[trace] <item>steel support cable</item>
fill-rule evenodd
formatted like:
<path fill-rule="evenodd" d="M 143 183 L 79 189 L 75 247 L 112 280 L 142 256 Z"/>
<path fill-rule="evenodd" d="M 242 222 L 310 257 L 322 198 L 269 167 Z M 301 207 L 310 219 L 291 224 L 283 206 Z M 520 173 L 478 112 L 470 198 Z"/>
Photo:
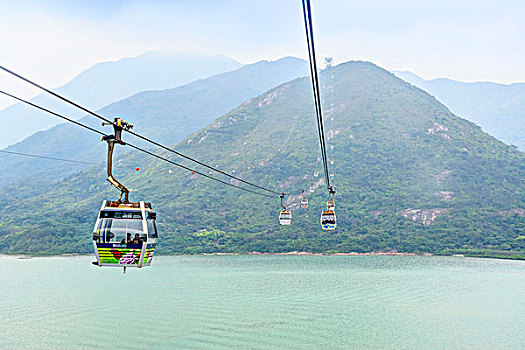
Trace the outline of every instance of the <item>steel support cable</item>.
<path fill-rule="evenodd" d="M 242 190 L 252 193 L 267 197 L 274 198 L 274 196 L 268 194 L 262 193 L 248 189 L 243 187 L 237 186 L 228 182 L 218 179 L 208 175 L 180 164 L 172 161 L 166 158 L 156 154 L 152 152 L 126 142 L 126 145 L 130 146 L 130 147 L 150 155 L 159 159 L 163 160 L 172 164 L 179 167 L 205 177 L 212 180 L 217 181 L 226 185 Z"/>
<path fill-rule="evenodd" d="M 313 89 L 314 103 L 316 114 L 316 118 L 319 138 L 321 151 L 321 157 L 323 160 L 323 168 L 325 165 L 325 147 L 322 141 L 323 137 L 322 136 L 320 122 L 321 120 L 319 116 L 320 114 L 320 108 L 318 103 L 318 99 L 317 92 L 315 88 L 315 76 L 314 72 L 316 72 L 316 68 L 312 65 L 313 61 L 312 61 L 310 36 L 308 19 L 307 18 L 307 11 L 305 1 L 302 1 L 303 7 L 303 15 L 305 23 L 305 29 L 306 33 L 307 43 L 309 58 L 309 65 L 311 73 L 312 89 Z"/>
<path fill-rule="evenodd" d="M 325 176 L 325 179 L 328 189 L 331 190 L 330 179 L 329 179 L 327 158 L 326 151 L 326 144 L 324 136 L 324 130 L 320 96 L 319 81 L 317 71 L 313 33 L 311 11 L 310 0 L 302 0 L 303 10 L 303 15 L 305 23 L 305 28 L 307 39 L 311 74 L 312 78 L 312 85 L 314 96 L 314 102 L 316 105 L 316 111 L 318 126 L 319 138 Z"/>
<path fill-rule="evenodd" d="M 53 115 L 70 122 L 82 127 L 83 127 L 89 130 L 105 136 L 106 135 L 102 132 L 98 130 L 83 124 L 72 119 L 64 116 L 45 108 L 23 99 L 8 93 L 0 90 L 0 93 L 24 103 L 41 110 Z"/>
<path fill-rule="evenodd" d="M 317 96 L 317 101 L 319 113 L 319 124 L 321 128 L 321 139 L 323 146 L 324 161 L 325 173 L 326 185 L 329 190 L 330 188 L 330 178 L 328 172 L 328 157 L 326 153 L 326 144 L 324 134 L 324 130 L 322 109 L 321 102 L 321 93 L 319 87 L 319 77 L 317 73 L 317 60 L 315 56 L 315 49 L 313 29 L 312 22 L 312 11 L 310 5 L 310 0 L 306 0 L 306 2 L 308 13 L 308 27 L 310 35 L 310 39 L 311 51 L 310 55 L 313 69 L 313 73 L 315 80 L 315 86 L 314 86 Z"/>
<path fill-rule="evenodd" d="M 305 22 L 305 27 L 307 39 L 312 83 L 318 128 L 322 160 L 327 188 L 330 188 L 330 182 L 327 169 L 328 169 L 326 150 L 326 145 L 324 137 L 324 129 L 322 115 L 321 102 L 318 79 L 315 52 L 315 47 L 313 41 L 313 32 L 310 12 L 309 1 L 307 2 L 303 1 L 303 14 Z"/>
<path fill-rule="evenodd" d="M 275 197 L 267 194 L 254 191 L 243 187 L 237 186 L 233 184 L 213 177 L 203 173 L 197 170 L 193 169 L 172 161 L 166 158 L 144 149 L 129 143 L 125 142 L 125 145 L 142 152 L 167 162 L 196 174 L 203 176 L 207 178 L 241 190 L 260 195 L 262 196 L 274 198 Z M 72 119 L 59 114 L 50 110 L 18 97 L 8 93 L 0 90 L 0 93 L 5 95 L 36 108 L 51 114 L 65 120 L 103 136 L 107 136 L 106 134 L 98 130 L 76 121 Z"/>
<path fill-rule="evenodd" d="M 94 165 L 98 163 L 96 163 L 86 162 L 68 159 L 53 157 L 39 155 L 23 153 L 21 152 L 16 152 L 4 150 L 0 150 L 0 153 L 4 153 L 8 154 L 25 156 L 29 157 L 45 159 L 62 161 L 76 163 L 91 165 Z"/>
<path fill-rule="evenodd" d="M 263 190 L 267 192 L 280 195 L 283 192 L 271 190 L 259 185 L 250 182 L 234 176 L 230 174 L 215 168 L 194 158 L 187 156 L 175 150 L 161 144 L 137 133 L 130 130 L 125 130 L 130 134 L 143 140 L 153 144 L 163 149 L 178 155 L 179 156 L 189 160 L 207 168 L 213 171 L 241 182 L 253 187 Z M 0 65 L 0 69 L 46 92 L 63 101 L 72 105 L 81 110 L 98 118 L 111 125 L 115 125 L 114 122 L 70 100 L 26 78 Z"/>

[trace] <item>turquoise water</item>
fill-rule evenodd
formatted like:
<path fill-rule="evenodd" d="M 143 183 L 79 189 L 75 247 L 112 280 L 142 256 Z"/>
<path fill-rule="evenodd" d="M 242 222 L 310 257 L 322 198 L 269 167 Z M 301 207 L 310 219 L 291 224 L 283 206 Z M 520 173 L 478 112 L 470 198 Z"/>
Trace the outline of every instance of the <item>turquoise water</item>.
<path fill-rule="evenodd" d="M 68 257 L 19 259 L 12 257 L 0 257 L 0 313 L 1 319 L 0 348 L 15 349 L 244 349 L 525 349 L 525 262 L 500 260 L 441 257 L 329 256 L 182 256 L 155 258 L 151 267 L 140 270 L 129 269 L 125 276 L 120 269 L 92 267 L 90 257 Z"/>

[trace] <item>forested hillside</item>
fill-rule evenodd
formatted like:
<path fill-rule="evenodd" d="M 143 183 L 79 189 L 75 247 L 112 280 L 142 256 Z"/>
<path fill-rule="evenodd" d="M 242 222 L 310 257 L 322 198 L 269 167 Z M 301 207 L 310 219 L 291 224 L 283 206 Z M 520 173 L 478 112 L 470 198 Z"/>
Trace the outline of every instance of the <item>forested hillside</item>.
<path fill-rule="evenodd" d="M 103 108 L 98 112 L 111 119 L 115 116 L 120 116 L 131 121 L 142 134 L 168 144 L 176 143 L 240 104 L 247 99 L 255 96 L 279 84 L 306 74 L 308 69 L 305 61 L 290 56 L 272 62 L 264 61 L 244 66 L 237 70 L 220 74 L 173 89 L 142 92 Z M 69 123 L 65 123 L 35 134 L 6 150 L 11 151 L 80 160 L 90 162 L 102 162 L 105 158 L 105 144 L 98 142 L 98 136 Z M 12 183 L 22 186 L 26 182 L 38 180 L 39 185 L 45 185 L 86 169 L 84 164 L 64 163 L 43 159 L 28 158 L 0 153 L 0 187 Z M 101 128 L 99 120 L 91 116 L 86 116 L 80 120 L 99 130 L 111 132 L 111 127 Z M 38 115 L 39 111 L 33 108 L 32 111 Z M 51 116 L 45 116 L 49 118 L 61 119 Z"/>
<path fill-rule="evenodd" d="M 289 227 L 278 226 L 279 198 L 260 197 L 212 182 L 149 157 L 120 151 L 121 159 L 141 166 L 140 172 L 124 169 L 115 174 L 132 190 L 130 199 L 151 201 L 158 214 L 160 236 L 159 253 L 244 252 L 249 251 L 282 252 L 295 250 L 317 252 L 364 252 L 382 250 L 441 253 L 463 252 L 517 257 L 525 251 L 524 154 L 486 134 L 476 125 L 454 115 L 430 95 L 372 64 L 364 62 L 348 62 L 321 73 L 328 144 L 333 147 L 332 164 L 337 191 L 336 206 L 339 227 L 335 232 L 321 231 L 318 217 L 328 198 L 321 179 L 312 176 L 318 155 L 318 145 L 310 81 L 308 77 L 290 81 L 244 103 L 181 142 L 175 149 L 258 183 L 288 193 L 287 204 L 293 210 L 293 224 Z M 6 205 L 0 209 L 0 251 L 6 253 L 29 252 L 91 252 L 91 232 L 101 200 L 119 196 L 105 181 L 105 168 L 95 166 L 84 172 L 71 176 L 30 198 L 25 198 L 25 188 L 10 186 L 3 191 Z M 307 190 L 310 206 L 307 210 L 299 208 L 301 189 Z"/>

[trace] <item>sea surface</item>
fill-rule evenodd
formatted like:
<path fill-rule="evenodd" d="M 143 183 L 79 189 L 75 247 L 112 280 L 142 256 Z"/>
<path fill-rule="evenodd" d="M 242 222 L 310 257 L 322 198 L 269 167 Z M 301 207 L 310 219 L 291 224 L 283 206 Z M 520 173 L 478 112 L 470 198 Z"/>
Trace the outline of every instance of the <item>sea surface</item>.
<path fill-rule="evenodd" d="M 500 260 L 451 257 L 358 256 L 197 256 L 155 257 L 151 267 L 128 270 L 125 276 L 119 268 L 101 268 L 91 265 L 92 258 L 87 256 L 20 259 L 0 255 L 0 349 L 525 349 L 525 262 Z"/>

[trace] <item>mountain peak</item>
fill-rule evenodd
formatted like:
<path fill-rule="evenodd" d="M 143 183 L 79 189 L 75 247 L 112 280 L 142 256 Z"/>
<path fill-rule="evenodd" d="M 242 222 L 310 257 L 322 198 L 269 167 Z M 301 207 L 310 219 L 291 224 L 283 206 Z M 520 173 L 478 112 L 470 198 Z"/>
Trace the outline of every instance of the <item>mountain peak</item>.
<path fill-rule="evenodd" d="M 319 228 L 319 212 L 326 204 L 328 193 L 314 173 L 319 153 L 319 146 L 310 77 L 291 80 L 246 100 L 175 146 L 177 150 L 250 182 L 288 194 L 286 205 L 294 210 L 293 227 L 278 227 L 279 197 L 269 199 L 242 192 L 176 168 L 171 164 L 133 153 L 119 155 L 124 163 L 137 164 L 144 172 L 120 170 L 122 182 L 130 185 L 133 198 L 151 201 L 156 207 L 164 243 L 158 248 L 165 253 L 264 251 L 358 252 L 381 251 L 426 252 L 440 253 L 452 249 L 525 249 L 517 237 L 524 224 L 519 215 L 523 206 L 524 155 L 484 133 L 475 125 L 454 115 L 434 98 L 369 62 L 354 61 L 341 64 L 321 74 L 328 162 L 336 183 L 338 230 L 328 235 Z M 12 252 L 46 248 L 40 236 L 73 231 L 58 242 L 49 243 L 56 252 L 88 252 L 91 242 L 81 240 L 92 227 L 91 219 L 77 213 L 96 212 L 102 198 L 110 198 L 117 193 L 106 185 L 104 167 L 100 165 L 65 179 L 47 189 L 11 186 L 1 192 L 6 201 L 25 204 L 0 209 L 3 222 L 0 233 L 8 236 L 0 250 Z M 145 118 L 153 115 L 147 110 L 137 110 L 142 106 L 161 105 L 166 109 L 157 113 L 166 118 L 177 111 L 186 125 L 201 115 L 204 108 L 212 103 L 215 108 L 235 90 L 245 92 L 246 87 L 231 79 L 232 75 L 247 72 L 245 67 L 234 72 L 225 73 L 209 81 L 221 80 L 215 89 L 204 86 L 202 81 L 168 91 L 150 92 L 156 99 L 144 100 L 142 94 L 133 97 L 127 106 L 115 106 L 120 114 L 129 115 L 140 133 L 159 139 Z M 302 189 L 308 197 L 311 215 L 299 208 Z M 247 87 L 269 75 L 254 69 Z M 220 230 L 222 238 L 201 236 L 202 229 Z M 166 122 L 156 132 L 168 132 L 181 129 Z M 53 222 L 40 223 L 52 216 Z M 91 148 L 94 141 L 90 139 L 86 142 Z"/>

